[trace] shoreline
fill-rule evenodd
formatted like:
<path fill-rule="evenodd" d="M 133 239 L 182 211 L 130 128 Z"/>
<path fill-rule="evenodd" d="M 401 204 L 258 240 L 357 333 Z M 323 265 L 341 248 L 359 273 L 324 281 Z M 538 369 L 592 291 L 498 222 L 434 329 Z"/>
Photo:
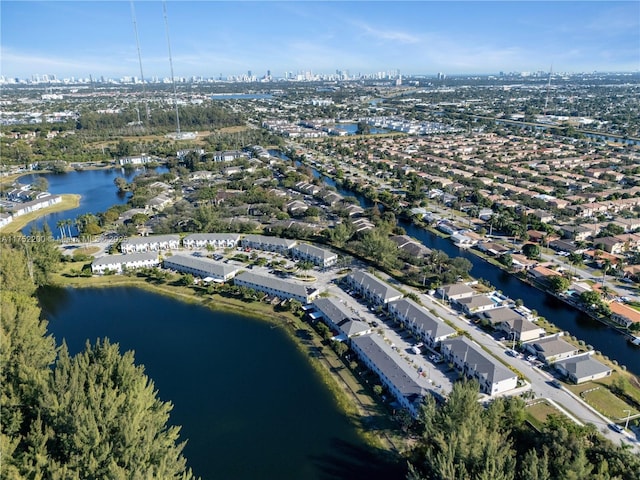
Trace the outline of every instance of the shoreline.
<path fill-rule="evenodd" d="M 226 312 L 240 315 L 272 325 L 272 328 L 283 328 L 295 347 L 303 354 L 322 382 L 330 391 L 337 406 L 352 424 L 360 438 L 370 447 L 383 450 L 389 455 L 398 458 L 408 447 L 407 438 L 401 438 L 394 434 L 395 427 L 380 401 L 363 390 L 363 386 L 351 371 L 337 355 L 330 346 L 324 344 L 322 340 L 309 324 L 287 311 L 279 312 L 269 305 L 258 302 L 246 303 L 240 300 L 224 297 L 217 293 L 200 295 L 189 287 L 164 284 L 154 285 L 139 277 L 110 276 L 106 277 L 66 277 L 57 273 L 50 285 L 59 288 L 110 288 L 119 287 L 138 288 L 156 294 L 167 296 L 179 301 L 200 305 L 214 312 Z M 384 412 L 389 424 L 365 429 L 376 416 Z M 296 335 L 297 329 L 309 334 L 306 343 Z M 310 349 L 314 349 L 315 357 L 309 354 Z M 265 308 L 255 308 L 260 305 Z"/>
<path fill-rule="evenodd" d="M 0 228 L 0 234 L 11 234 L 20 232 L 26 225 L 43 217 L 49 214 L 61 212 L 74 209 L 80 207 L 80 200 L 81 196 L 78 194 L 61 194 L 62 200 L 60 203 L 32 212 L 16 217 L 16 219 L 10 223 Z"/>

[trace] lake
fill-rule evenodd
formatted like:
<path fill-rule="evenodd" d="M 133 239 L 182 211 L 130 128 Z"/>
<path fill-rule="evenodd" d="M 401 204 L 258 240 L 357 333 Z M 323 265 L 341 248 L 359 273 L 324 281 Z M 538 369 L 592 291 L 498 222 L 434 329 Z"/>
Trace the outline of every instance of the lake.
<path fill-rule="evenodd" d="M 44 316 L 49 320 L 49 330 L 60 344 L 64 339 L 72 355 L 83 349 L 86 341 L 104 337 L 120 344 L 121 351 L 134 350 L 136 363 L 144 364 L 146 373 L 152 378 L 161 398 L 174 404 L 170 422 L 182 426 L 181 440 L 189 439 L 184 452 L 195 474 L 205 479 L 259 480 L 401 479 L 405 474 L 403 467 L 385 462 L 381 454 L 363 443 L 350 421 L 338 408 L 332 394 L 310 365 L 307 358 L 280 327 L 274 328 L 267 322 L 227 312 L 215 312 L 199 305 L 184 303 L 168 297 L 129 287 L 97 289 L 70 289 L 48 288 L 42 292 L 41 301 Z"/>
<path fill-rule="evenodd" d="M 112 206 L 126 203 L 128 199 L 128 193 L 119 192 L 113 181 L 118 177 L 123 177 L 129 182 L 136 176 L 147 171 L 146 167 L 135 170 L 126 170 L 122 168 L 111 168 L 95 170 L 71 171 L 62 174 L 48 173 L 33 173 L 20 177 L 19 182 L 23 184 L 33 183 L 37 177 L 44 177 L 48 183 L 48 191 L 53 194 L 77 194 L 81 195 L 79 208 L 48 214 L 30 223 L 21 230 L 27 236 L 33 227 L 41 229 L 46 222 L 55 238 L 59 237 L 59 230 L 56 226 L 58 221 L 69 219 L 74 220 L 80 215 L 88 213 L 98 214 L 105 211 Z M 165 173 L 169 171 L 166 167 L 158 167 L 152 170 L 158 173 Z"/>

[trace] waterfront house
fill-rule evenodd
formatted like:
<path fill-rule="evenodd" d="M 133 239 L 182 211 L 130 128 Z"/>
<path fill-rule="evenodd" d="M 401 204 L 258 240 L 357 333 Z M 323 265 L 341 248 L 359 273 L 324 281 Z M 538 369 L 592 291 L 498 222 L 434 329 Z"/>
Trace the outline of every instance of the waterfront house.
<path fill-rule="evenodd" d="M 215 248 L 233 248 L 237 246 L 240 240 L 240 235 L 227 233 L 197 233 L 195 234 L 191 234 L 184 237 L 182 243 L 185 248 L 193 249 L 194 248 L 204 248 L 208 247 Z"/>
<path fill-rule="evenodd" d="M 339 332 L 339 336 L 345 339 L 364 334 L 371 333 L 371 327 L 359 318 L 343 303 L 335 298 L 318 298 L 314 300 L 313 305 L 319 314 L 314 318 L 321 318 L 330 328 Z"/>
<path fill-rule="evenodd" d="M 311 302 L 321 293 L 315 288 L 267 276 L 246 272 L 242 272 L 234 278 L 234 285 L 239 286 L 243 286 L 265 293 L 271 296 L 283 299 L 294 299 L 299 301 L 304 305 Z"/>
<path fill-rule="evenodd" d="M 609 305 L 611 312 L 611 319 L 617 323 L 627 328 L 629 328 L 632 324 L 636 323 L 640 323 L 640 312 L 626 305 L 616 301 L 612 301 Z"/>
<path fill-rule="evenodd" d="M 523 345 L 526 350 L 535 355 L 542 361 L 548 364 L 576 355 L 578 352 L 578 348 L 566 341 L 562 340 L 562 334 L 557 334 L 545 337 L 528 342 Z"/>
<path fill-rule="evenodd" d="M 180 244 L 180 236 L 176 234 L 169 234 L 165 235 L 157 235 L 153 236 L 128 238 L 122 241 L 120 247 L 122 253 L 126 254 L 153 251 L 163 251 L 177 249 Z"/>
<path fill-rule="evenodd" d="M 438 318 L 426 309 L 407 297 L 388 303 L 388 310 L 397 322 L 401 323 L 419 338 L 425 344 L 434 349 L 441 341 L 454 335 L 456 331 L 443 321 Z"/>
<path fill-rule="evenodd" d="M 453 302 L 467 315 L 471 315 L 488 310 L 496 308 L 499 306 L 496 302 L 486 295 L 474 295 L 472 296 L 466 297 L 458 299 Z"/>
<path fill-rule="evenodd" d="M 297 244 L 297 240 L 285 239 L 274 237 L 259 235 L 246 235 L 240 242 L 243 248 L 257 249 L 258 250 L 274 252 L 284 255 L 289 254 L 291 249 Z"/>
<path fill-rule="evenodd" d="M 219 263 L 207 258 L 202 258 L 186 255 L 177 254 L 164 259 L 163 264 L 163 268 L 173 270 L 183 273 L 187 273 L 206 280 L 222 283 L 231 279 L 239 272 L 239 267 Z"/>
<path fill-rule="evenodd" d="M 311 262 L 317 266 L 326 268 L 332 266 L 337 262 L 338 258 L 337 254 L 326 249 L 321 248 L 308 244 L 299 244 L 290 249 L 292 258 Z"/>
<path fill-rule="evenodd" d="M 438 288 L 438 292 L 444 300 L 451 301 L 455 301 L 464 298 L 472 297 L 475 293 L 475 290 L 466 284 L 462 283 L 448 285 Z"/>
<path fill-rule="evenodd" d="M 393 301 L 402 298 L 403 294 L 383 281 L 371 274 L 360 270 L 357 270 L 344 277 L 345 284 L 361 295 L 369 302 L 377 306 L 384 306 Z"/>
<path fill-rule="evenodd" d="M 141 253 L 135 253 L 127 255 L 105 255 L 94 260 L 91 265 L 92 274 L 104 274 L 108 272 L 121 273 L 125 270 L 132 270 L 142 268 L 152 268 L 159 265 L 160 261 L 156 252 L 145 252 Z"/>
<path fill-rule="evenodd" d="M 545 334 L 545 330 L 532 322 L 511 308 L 507 307 L 501 307 L 495 309 L 489 310 L 482 313 L 479 317 L 488 320 L 497 330 L 503 331 L 515 341 L 529 341 L 539 338 Z"/>
<path fill-rule="evenodd" d="M 603 378 L 610 375 L 612 371 L 611 368 L 596 360 L 592 356 L 590 352 L 555 362 L 552 366 L 573 383 L 578 384 Z"/>
<path fill-rule="evenodd" d="M 507 368 L 496 359 L 482 349 L 479 345 L 465 337 L 459 337 L 442 341 L 441 352 L 447 361 L 453 363 L 457 369 L 469 378 L 475 379 L 479 382 L 481 391 L 490 396 L 506 392 L 516 388 L 518 379 L 516 374 Z"/>
<path fill-rule="evenodd" d="M 400 405 L 409 411 L 413 417 L 417 418 L 421 403 L 428 392 L 432 391 L 427 379 L 417 374 L 415 370 L 377 334 L 366 334 L 352 338 L 351 345 L 354 352 L 364 364 L 378 376 L 381 382 Z"/>

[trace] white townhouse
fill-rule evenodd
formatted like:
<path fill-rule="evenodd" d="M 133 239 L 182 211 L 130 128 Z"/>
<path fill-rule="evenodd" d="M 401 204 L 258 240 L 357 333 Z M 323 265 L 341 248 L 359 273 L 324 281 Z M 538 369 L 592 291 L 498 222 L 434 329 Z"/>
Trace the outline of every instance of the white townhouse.
<path fill-rule="evenodd" d="M 337 254 L 326 249 L 321 248 L 308 244 L 300 244 L 293 247 L 291 251 L 292 258 L 309 261 L 320 267 L 326 268 L 332 266 L 337 262 L 338 258 Z"/>
<path fill-rule="evenodd" d="M 431 393 L 439 399 L 439 394 L 433 391 L 428 379 L 422 376 L 385 342 L 381 336 L 373 333 L 356 336 L 351 339 L 351 348 L 364 364 L 378 376 L 381 382 L 400 405 L 408 410 L 413 417 L 417 417 L 422 403 L 427 393 Z"/>
<path fill-rule="evenodd" d="M 177 249 L 180 245 L 180 236 L 176 234 L 169 234 L 165 235 L 159 235 L 144 237 L 136 237 L 123 240 L 120 247 L 122 253 L 126 254 L 152 251 L 156 251 Z"/>
<path fill-rule="evenodd" d="M 297 244 L 297 240 L 283 239 L 276 237 L 272 237 L 260 235 L 247 235 L 240 242 L 242 247 L 266 251 L 274 252 L 285 255 L 290 253 L 290 250 Z"/>
<path fill-rule="evenodd" d="M 13 206 L 12 211 L 13 216 L 16 217 L 29 213 L 40 210 L 44 208 L 58 204 L 62 201 L 62 197 L 59 195 L 52 195 L 48 194 L 44 196 L 35 200 L 21 203 L 17 203 Z"/>
<path fill-rule="evenodd" d="M 479 317 L 485 319 L 491 323 L 495 328 L 504 332 L 514 340 L 523 342 L 533 340 L 544 336 L 545 330 L 532 322 L 513 309 L 508 307 L 500 307 L 482 313 Z"/>
<path fill-rule="evenodd" d="M 348 307 L 336 298 L 318 298 L 314 300 L 313 305 L 317 312 L 317 318 L 321 319 L 331 328 L 338 331 L 343 338 L 349 338 L 356 335 L 361 335 L 367 333 L 371 333 L 371 327 L 355 315 L 355 313 L 351 312 Z"/>
<path fill-rule="evenodd" d="M 1 228 L 9 224 L 13 221 L 13 215 L 12 215 L 8 213 L 0 212 L 0 228 Z"/>
<path fill-rule="evenodd" d="M 92 274 L 103 274 L 108 272 L 121 273 L 125 269 L 130 270 L 142 268 L 152 268 L 158 266 L 160 263 L 157 252 L 145 252 L 126 255 L 106 255 L 96 259 L 91 263 Z"/>
<path fill-rule="evenodd" d="M 240 240 L 240 235 L 236 234 L 220 233 L 194 233 L 183 238 L 182 243 L 185 248 L 193 249 L 194 248 L 204 248 L 208 247 L 217 248 L 233 248 L 237 246 Z"/>
<path fill-rule="evenodd" d="M 217 282 L 225 282 L 231 279 L 237 274 L 240 269 L 236 266 L 232 266 L 217 262 L 207 258 L 199 258 L 187 255 L 176 254 L 166 258 L 163 261 L 163 267 L 183 273 L 188 273 L 201 278 Z"/>
<path fill-rule="evenodd" d="M 388 310 L 393 316 L 397 322 L 401 322 L 412 332 L 419 337 L 422 342 L 432 348 L 434 348 L 443 340 L 456 334 L 455 330 L 423 307 L 419 305 L 414 301 L 406 298 L 388 303 Z"/>
<path fill-rule="evenodd" d="M 248 272 L 242 272 L 234 278 L 234 285 L 239 286 L 243 286 L 265 293 L 268 295 L 284 299 L 288 299 L 292 298 L 298 300 L 304 305 L 309 304 L 319 295 L 320 291 L 314 288 L 271 277 L 256 274 Z"/>
<path fill-rule="evenodd" d="M 467 377 L 476 379 L 479 383 L 482 392 L 491 396 L 512 390 L 517 387 L 517 375 L 507 368 L 496 359 L 482 349 L 479 345 L 463 336 L 442 341 L 441 350 L 442 355 Z"/>
<path fill-rule="evenodd" d="M 468 285 L 463 283 L 457 283 L 444 286 L 438 288 L 438 292 L 442 298 L 448 301 L 453 301 L 458 300 L 464 298 L 472 297 L 475 293 L 474 289 Z"/>
<path fill-rule="evenodd" d="M 345 277 L 343 281 L 351 288 L 361 295 L 369 302 L 375 305 L 384 306 L 393 301 L 398 300 L 403 297 L 402 293 L 371 274 L 357 269 Z"/>
<path fill-rule="evenodd" d="M 523 346 L 526 350 L 535 355 L 542 361 L 548 364 L 571 357 L 577 354 L 579 350 L 577 347 L 562 339 L 563 333 L 559 333 L 552 335 L 527 342 Z"/>

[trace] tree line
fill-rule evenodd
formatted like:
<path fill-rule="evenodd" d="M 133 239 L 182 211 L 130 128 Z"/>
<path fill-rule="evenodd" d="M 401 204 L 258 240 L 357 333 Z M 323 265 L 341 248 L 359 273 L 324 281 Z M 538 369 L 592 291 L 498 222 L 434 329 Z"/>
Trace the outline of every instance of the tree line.
<path fill-rule="evenodd" d="M 78 355 L 71 355 L 65 344 L 57 346 L 55 340 L 47 331 L 47 321 L 43 320 L 36 296 L 37 287 L 48 284 L 50 274 L 58 267 L 59 254 L 53 241 L 22 242 L 16 237 L 3 237 L 0 259 L 0 332 L 2 336 L 0 347 L 0 407 L 3 415 L 0 424 L 0 477 L 4 479 L 85 479 L 89 478 L 134 479 L 150 478 L 187 480 L 194 478 L 182 453 L 184 443 L 179 440 L 179 428 L 167 425 L 172 404 L 159 399 L 152 380 L 144 373 L 144 367 L 135 364 L 133 352 L 120 353 L 119 346 L 106 339 L 89 344 Z"/>

